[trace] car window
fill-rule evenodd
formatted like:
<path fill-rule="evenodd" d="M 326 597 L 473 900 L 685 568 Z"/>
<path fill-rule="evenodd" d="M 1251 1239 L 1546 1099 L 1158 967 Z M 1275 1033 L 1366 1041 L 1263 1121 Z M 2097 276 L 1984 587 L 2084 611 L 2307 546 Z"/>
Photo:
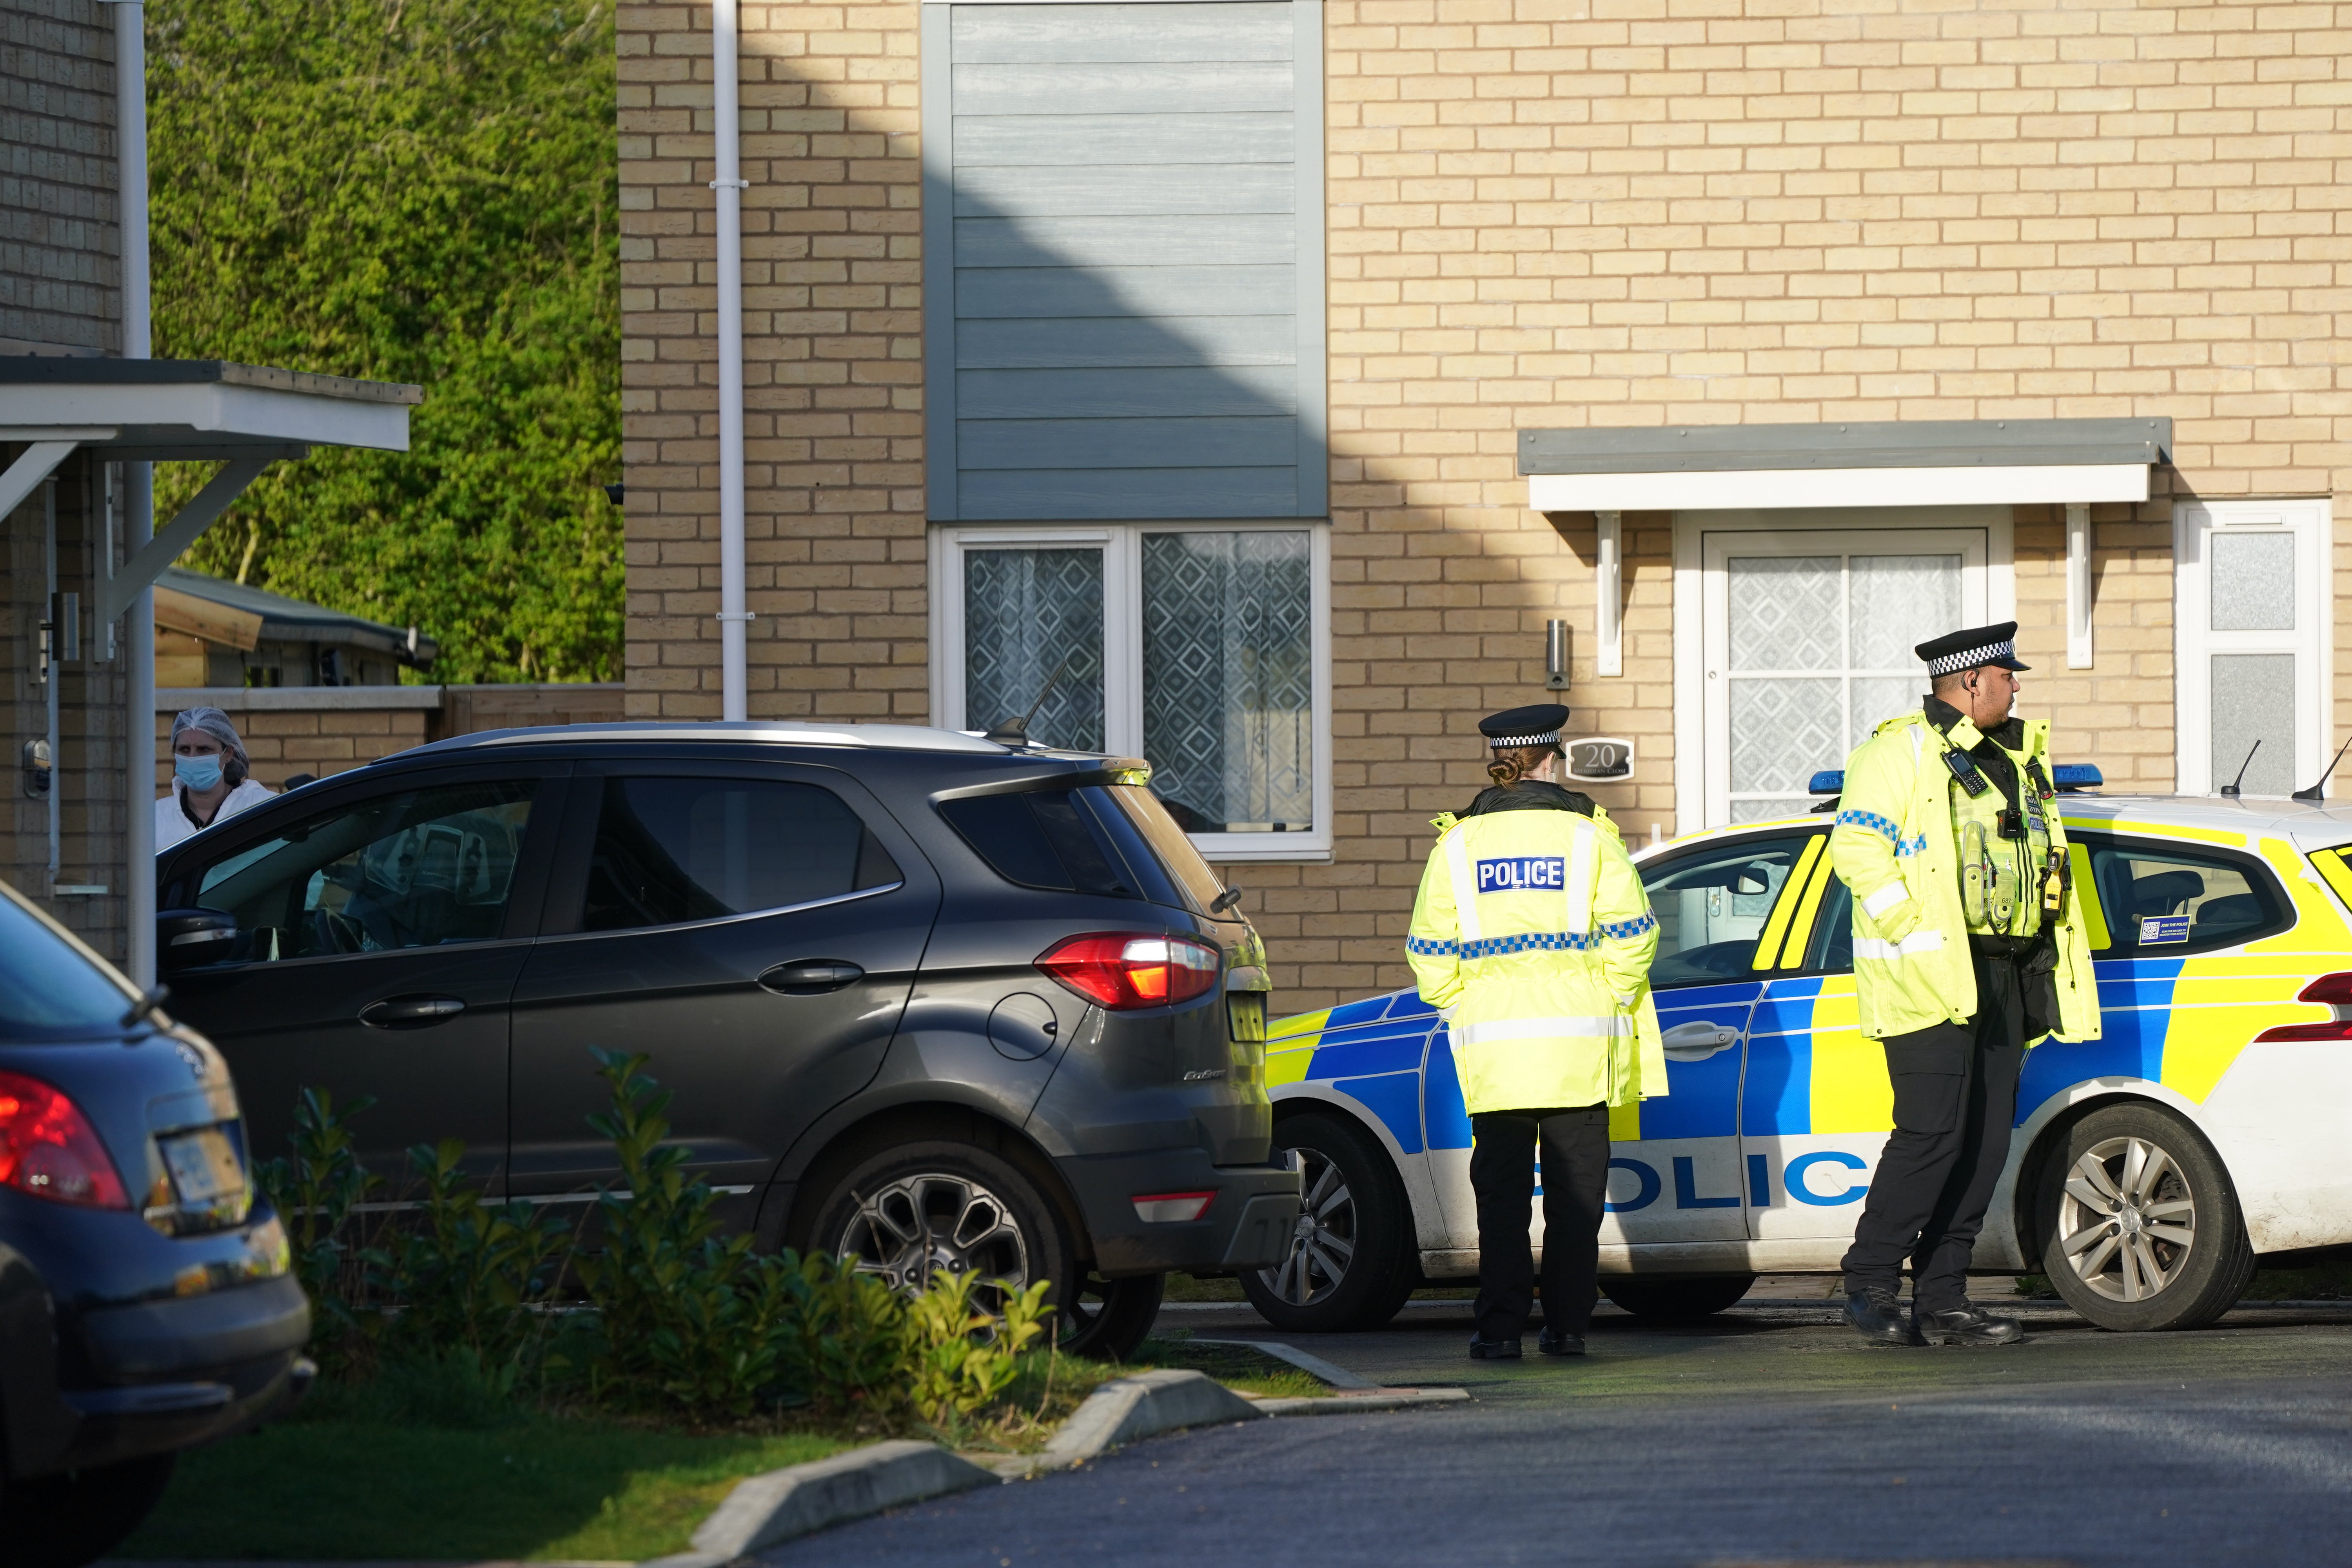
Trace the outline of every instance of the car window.
<path fill-rule="evenodd" d="M 1131 899 L 1142 896 L 1116 861 L 1118 856 L 1069 789 L 1045 789 L 955 798 L 938 803 L 940 814 L 1001 878 L 1024 887 Z"/>
<path fill-rule="evenodd" d="M 834 793 L 818 785 L 779 780 L 635 776 L 608 778 L 603 791 L 580 930 L 591 932 L 672 924 L 802 905 L 900 881 L 900 870 L 855 811 Z"/>
<path fill-rule="evenodd" d="M 1645 862 L 1640 869 L 1653 911 L 1659 922 L 1660 944 L 1650 973 L 1653 988 L 1716 983 L 1750 973 L 1758 942 L 1777 900 L 1809 837 L 1801 833 L 1781 837 L 1746 837 Z"/>
<path fill-rule="evenodd" d="M 1823 973 L 1847 973 L 1853 970 L 1853 903 L 1851 891 L 1843 880 L 1832 873 L 1828 881 L 1809 940 L 1805 969 Z"/>
<path fill-rule="evenodd" d="M 2251 858 L 2160 841 L 2085 833 L 2075 839 L 2085 852 L 2092 878 L 2095 919 L 2088 921 L 2094 952 L 2103 957 L 2168 957 L 2238 944 L 2288 925 L 2285 902 L 2270 874 Z"/>
<path fill-rule="evenodd" d="M 426 787 L 371 797 L 302 820 L 282 834 L 198 867 L 196 903 L 236 915 L 240 935 L 233 958 L 263 961 L 387 951 L 492 940 L 501 935 L 516 864 L 535 792 L 535 781 L 513 780 Z"/>
<path fill-rule="evenodd" d="M 0 1040 L 39 1040 L 119 1032 L 131 993 L 105 972 L 74 942 L 10 895 L 0 895 Z"/>
<path fill-rule="evenodd" d="M 1160 867 L 1180 884 L 1192 907 L 1204 914 L 1226 889 L 1161 798 L 1142 785 L 1118 784 L 1087 791 L 1089 797 L 1111 801 L 1139 835 Z"/>

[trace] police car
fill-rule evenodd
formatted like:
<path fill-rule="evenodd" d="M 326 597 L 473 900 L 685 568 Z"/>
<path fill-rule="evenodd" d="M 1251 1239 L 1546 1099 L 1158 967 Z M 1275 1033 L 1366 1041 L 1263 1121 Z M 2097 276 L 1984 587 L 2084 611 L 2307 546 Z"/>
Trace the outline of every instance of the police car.
<path fill-rule="evenodd" d="M 2023 1067 L 2011 1158 L 1974 1255 L 1979 1272 L 2042 1272 L 2084 1318 L 2118 1331 L 2198 1327 L 2228 1310 L 2263 1259 L 2352 1241 L 2352 807 L 2238 799 L 2095 796 L 2095 769 L 2061 769 L 2062 810 L 2097 970 L 2104 1037 L 2040 1045 Z M 1600 1240 L 1603 1292 L 1628 1311 L 1664 1319 L 1699 1318 L 1736 1303 L 1759 1272 L 1836 1271 L 1891 1122 L 1892 1091 L 1881 1047 L 1857 1032 L 1849 894 L 1827 856 L 1831 801 L 1811 816 L 1694 834 L 1635 857 L 1662 934 L 1651 977 L 1668 1060 L 1669 1094 L 1614 1111 L 1608 1211 Z M 1306 1215 L 1285 1262 L 1242 1280 L 1258 1311 L 1287 1331 L 1360 1329 L 1388 1320 L 1417 1284 L 1474 1278 L 1477 1233 L 1468 1169 L 1471 1134 L 1445 1032 L 1432 1008 L 1410 989 L 1287 1019 L 1271 1027 L 1267 1068 L 1277 1139 L 1303 1170 Z"/>

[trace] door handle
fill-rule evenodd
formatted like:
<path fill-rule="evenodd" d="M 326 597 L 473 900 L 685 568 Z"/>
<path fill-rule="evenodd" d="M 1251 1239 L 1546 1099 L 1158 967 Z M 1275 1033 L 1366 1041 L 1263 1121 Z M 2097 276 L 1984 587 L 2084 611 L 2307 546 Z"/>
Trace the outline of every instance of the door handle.
<path fill-rule="evenodd" d="M 866 971 L 853 963 L 836 960 L 800 960 L 778 964 L 759 975 L 758 983 L 764 988 L 780 994 L 793 995 L 817 994 L 841 989 L 863 978 Z"/>
<path fill-rule="evenodd" d="M 426 1027 L 463 1013 L 466 1004 L 457 997 L 442 995 L 405 995 L 381 999 L 363 1007 L 358 1015 L 361 1023 L 373 1027 L 391 1029 Z"/>
<path fill-rule="evenodd" d="M 1743 1034 L 1738 1029 L 1707 1021 L 1691 1021 L 1664 1031 L 1662 1038 L 1664 1052 L 1671 1059 L 1685 1061 L 1704 1060 L 1740 1042 Z"/>

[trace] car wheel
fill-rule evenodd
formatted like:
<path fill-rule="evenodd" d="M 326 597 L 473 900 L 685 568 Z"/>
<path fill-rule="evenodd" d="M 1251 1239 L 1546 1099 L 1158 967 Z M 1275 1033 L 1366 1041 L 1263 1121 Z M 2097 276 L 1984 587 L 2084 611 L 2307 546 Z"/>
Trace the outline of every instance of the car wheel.
<path fill-rule="evenodd" d="M 1302 1176 L 1302 1212 L 1285 1258 L 1272 1268 L 1242 1272 L 1239 1282 L 1260 1315 L 1278 1329 L 1305 1332 L 1331 1332 L 1378 1327 L 1395 1316 L 1418 1279 L 1418 1259 L 1409 1205 L 1387 1152 L 1374 1139 L 1339 1116 L 1307 1112 L 1276 1123 L 1274 1145 L 1287 1153 Z"/>
<path fill-rule="evenodd" d="M 1075 1292 L 1066 1297 L 1058 1319 L 1058 1349 L 1064 1353 L 1099 1360 L 1124 1361 L 1132 1355 L 1149 1335 L 1155 1323 L 1162 1300 L 1165 1274 L 1152 1274 L 1109 1280 L 1089 1271 L 1082 1277 Z"/>
<path fill-rule="evenodd" d="M 2230 1310 L 2253 1276 L 2255 1261 L 2232 1185 L 2219 1156 L 2187 1121 L 2162 1107 L 2133 1103 L 2095 1110 L 2067 1131 L 2042 1164 L 2038 1187 L 2043 1270 L 2069 1306 L 2096 1326 L 2120 1332 L 2202 1327 Z"/>
<path fill-rule="evenodd" d="M 1738 1303 L 1752 1287 L 1756 1277 L 1751 1274 L 1667 1278 L 1635 1276 L 1601 1276 L 1600 1289 L 1615 1305 L 1636 1317 L 1665 1322 L 1692 1321 L 1717 1314 Z"/>
<path fill-rule="evenodd" d="M 1070 1239 L 1034 1179 L 992 1152 L 949 1141 L 895 1145 L 856 1163 L 831 1184 L 817 1212 L 809 1245 L 856 1263 L 859 1271 L 878 1277 L 903 1296 L 919 1295 L 938 1272 L 976 1273 L 1018 1292 L 1038 1279 L 1054 1281 L 1047 1298 L 1059 1306 L 1066 1285 L 1080 1277 Z M 994 1289 L 974 1292 L 975 1303 L 992 1310 L 1002 1294 Z"/>
<path fill-rule="evenodd" d="M 175 1455 L 165 1454 L 55 1476 L 0 1484 L 0 1538 L 6 1542 L 5 1559 L 11 1568 L 79 1568 L 99 1558 L 132 1533 L 162 1498 L 173 1472 Z"/>

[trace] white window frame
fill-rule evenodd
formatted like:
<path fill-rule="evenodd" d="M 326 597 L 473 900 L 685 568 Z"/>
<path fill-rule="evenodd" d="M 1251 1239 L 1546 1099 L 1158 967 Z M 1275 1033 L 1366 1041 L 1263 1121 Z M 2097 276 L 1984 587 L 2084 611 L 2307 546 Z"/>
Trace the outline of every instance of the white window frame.
<path fill-rule="evenodd" d="M 1111 754 L 1143 758 L 1143 672 L 1140 590 L 1141 542 L 1146 533 L 1266 531 L 1306 532 L 1309 537 L 1314 828 L 1307 833 L 1199 833 L 1189 835 L 1206 860 L 1223 863 L 1328 862 L 1333 855 L 1329 530 L 1322 521 L 1297 519 L 1240 519 L 1172 522 L 935 525 L 930 531 L 930 673 L 932 710 L 943 728 L 971 731 L 1001 716 L 965 714 L 963 553 L 974 548 L 1094 545 L 1104 551 L 1104 742 Z"/>
<path fill-rule="evenodd" d="M 2183 795 L 2207 795 L 2227 780 L 2214 778 L 2211 753 L 2211 654 L 2220 653 L 2290 653 L 2296 658 L 2301 702 L 2295 720 L 2294 788 L 2305 787 L 2333 753 L 2332 604 L 2329 570 L 2333 506 L 2326 498 L 2207 500 L 2175 504 L 2172 527 L 2175 566 L 2176 787 Z M 2296 540 L 2295 628 L 2286 631 L 2215 631 L 2210 628 L 2209 536 L 2216 531 L 2294 533 Z"/>

